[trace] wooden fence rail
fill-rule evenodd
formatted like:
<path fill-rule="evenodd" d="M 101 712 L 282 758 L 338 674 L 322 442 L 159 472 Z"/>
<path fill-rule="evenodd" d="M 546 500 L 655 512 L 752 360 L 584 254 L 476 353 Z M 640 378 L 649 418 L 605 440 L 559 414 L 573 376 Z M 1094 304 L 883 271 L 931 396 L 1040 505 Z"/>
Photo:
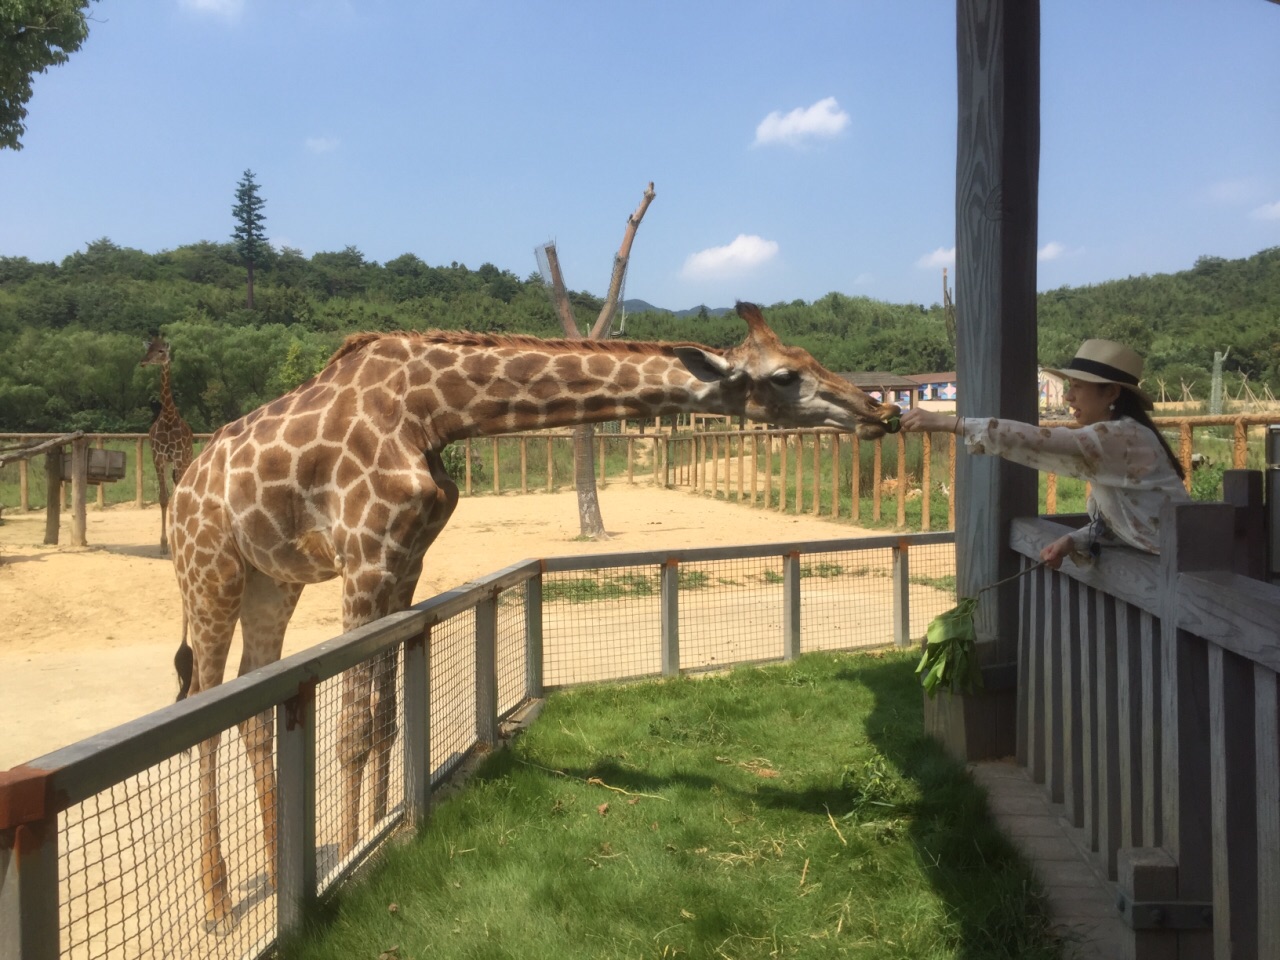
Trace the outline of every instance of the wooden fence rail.
<path fill-rule="evenodd" d="M 537 711 L 535 701 L 555 686 L 720 668 L 739 662 L 793 659 L 804 650 L 909 644 L 928 620 L 956 602 L 947 586 L 954 534 L 938 533 L 558 558 L 523 561 L 77 744 L 0 773 L 0 960 L 45 960 L 67 956 L 262 956 L 280 933 L 297 927 L 317 897 L 355 869 L 394 827 L 426 815 L 431 795 L 467 758 L 494 746 L 503 721 Z M 394 733 L 390 815 L 364 831 L 352 857 L 336 860 L 337 720 L 343 671 L 389 654 L 400 657 L 402 721 Z M 235 927 L 220 938 L 204 930 L 200 883 L 199 761 L 189 748 L 224 733 L 218 806 L 230 871 L 237 871 Z M 274 724 L 277 773 L 278 881 L 271 893 L 257 827 L 256 792 L 232 728 L 259 716 Z M 599 606 L 551 598 L 582 580 L 648 567 L 661 586 L 635 597 L 642 614 L 603 616 Z M 732 563 L 736 579 L 711 588 L 680 570 Z M 656 643 L 661 649 L 638 671 L 619 649 Z M 822 558 L 825 574 L 806 572 L 812 554 Z M 753 584 L 741 575 L 748 564 L 759 573 Z M 728 626 L 733 645 L 716 641 Z M 739 645 L 756 633 L 760 646 Z M 713 657 L 697 650 L 715 642 Z M 605 619 L 619 632 L 605 636 Z"/>
<path fill-rule="evenodd" d="M 1084 570 L 1065 563 L 1061 571 L 1036 570 L 1022 584 L 1017 699 L 1017 759 L 1076 828 L 1116 887 L 1119 910 L 1133 932 L 1134 957 L 1183 958 L 1280 957 L 1280 786 L 1280 587 L 1263 581 L 1261 474 L 1242 471 L 1226 474 L 1228 503 L 1192 503 L 1166 508 L 1160 557 L 1106 547 L 1096 565 Z M 1016 522 L 1010 544 L 1030 564 L 1065 529 L 1050 517 Z"/>

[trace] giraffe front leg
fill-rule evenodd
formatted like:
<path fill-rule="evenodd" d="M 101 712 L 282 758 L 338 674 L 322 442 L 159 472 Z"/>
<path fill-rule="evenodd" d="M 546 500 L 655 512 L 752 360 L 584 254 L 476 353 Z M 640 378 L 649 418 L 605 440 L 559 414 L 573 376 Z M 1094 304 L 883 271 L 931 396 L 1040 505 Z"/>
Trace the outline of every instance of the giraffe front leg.
<path fill-rule="evenodd" d="M 254 780 L 263 826 L 263 839 L 270 885 L 273 890 L 277 888 L 277 806 L 275 770 L 273 760 L 273 714 L 265 712 L 239 724 L 239 730 L 252 765 Z"/>
<path fill-rule="evenodd" d="M 217 775 L 217 757 L 220 735 L 215 735 L 199 744 L 199 791 L 201 861 L 201 882 L 204 901 L 205 928 L 209 932 L 225 935 L 232 931 L 234 923 L 227 883 L 226 865 L 220 850 L 220 832 Z"/>
<path fill-rule="evenodd" d="M 366 662 L 353 667 L 342 676 L 342 703 L 339 721 L 338 745 L 338 757 L 342 772 L 344 797 L 338 855 L 345 858 L 354 848 L 359 838 L 358 823 L 362 792 L 362 778 L 372 744 L 373 726 L 371 710 L 371 665 Z"/>
<path fill-rule="evenodd" d="M 165 465 L 163 461 L 157 460 L 154 465 L 157 478 L 157 493 L 161 514 L 161 525 L 160 548 L 162 554 L 168 554 L 169 548 L 167 534 L 167 515 L 169 499 L 167 483 L 165 475 Z"/>
<path fill-rule="evenodd" d="M 398 734 L 397 690 L 398 650 L 394 649 L 380 655 L 374 667 L 374 685 L 376 697 L 372 717 L 372 727 L 374 762 L 374 774 L 370 821 L 371 830 L 377 826 L 386 815 L 390 773 L 391 751 Z"/>

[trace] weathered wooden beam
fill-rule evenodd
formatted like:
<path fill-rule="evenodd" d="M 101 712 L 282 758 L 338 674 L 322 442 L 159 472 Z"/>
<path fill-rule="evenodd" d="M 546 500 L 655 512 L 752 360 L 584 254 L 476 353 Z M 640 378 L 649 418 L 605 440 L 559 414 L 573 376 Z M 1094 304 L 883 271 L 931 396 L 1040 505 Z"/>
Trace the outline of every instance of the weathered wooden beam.
<path fill-rule="evenodd" d="M 1037 421 L 1036 356 L 1036 260 L 1040 131 L 1040 3 L 1036 0 L 957 0 L 958 122 L 956 188 L 957 377 L 966 385 L 958 400 L 960 415 Z M 1011 519 L 1037 513 L 1036 473 L 994 457 L 964 456 L 957 463 L 958 508 L 956 517 L 958 590 L 963 597 L 1016 572 L 1019 560 L 1006 547 Z M 984 593 L 974 620 L 980 643 L 991 644 L 994 659 L 1012 660 L 1016 656 L 1017 586 L 1013 584 Z"/>

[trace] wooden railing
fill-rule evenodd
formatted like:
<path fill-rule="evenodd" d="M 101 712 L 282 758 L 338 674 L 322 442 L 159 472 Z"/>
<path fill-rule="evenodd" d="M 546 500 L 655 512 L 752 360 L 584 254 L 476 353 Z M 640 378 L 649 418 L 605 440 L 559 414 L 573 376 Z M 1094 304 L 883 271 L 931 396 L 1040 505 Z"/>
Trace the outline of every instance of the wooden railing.
<path fill-rule="evenodd" d="M 1191 958 L 1280 957 L 1280 751 L 1280 587 L 1264 581 L 1260 473 L 1228 472 L 1224 483 L 1230 503 L 1195 503 L 1166 507 L 1161 555 L 1157 557 L 1106 547 L 1096 565 L 1082 569 L 1065 562 L 1060 572 L 1039 569 L 1023 579 L 1018 660 L 1017 759 L 1076 828 L 1116 887 L 1118 908 L 1134 933 L 1134 956 Z M 1049 517 L 1015 522 L 1010 545 L 1031 564 L 1065 528 Z"/>

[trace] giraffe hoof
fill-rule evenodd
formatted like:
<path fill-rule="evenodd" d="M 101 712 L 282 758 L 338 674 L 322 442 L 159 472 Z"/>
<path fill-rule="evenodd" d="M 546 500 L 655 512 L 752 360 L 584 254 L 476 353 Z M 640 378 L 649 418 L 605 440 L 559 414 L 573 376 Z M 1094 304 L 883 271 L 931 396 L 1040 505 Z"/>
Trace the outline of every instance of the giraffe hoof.
<path fill-rule="evenodd" d="M 230 935 L 233 931 L 236 925 L 235 917 L 229 912 L 219 918 L 211 918 L 207 917 L 204 922 L 204 928 L 206 933 L 222 937 Z"/>

